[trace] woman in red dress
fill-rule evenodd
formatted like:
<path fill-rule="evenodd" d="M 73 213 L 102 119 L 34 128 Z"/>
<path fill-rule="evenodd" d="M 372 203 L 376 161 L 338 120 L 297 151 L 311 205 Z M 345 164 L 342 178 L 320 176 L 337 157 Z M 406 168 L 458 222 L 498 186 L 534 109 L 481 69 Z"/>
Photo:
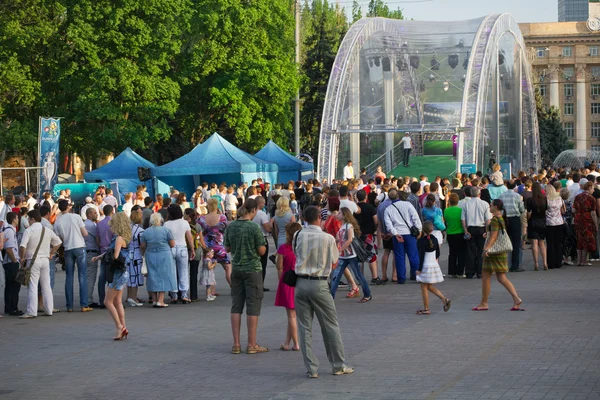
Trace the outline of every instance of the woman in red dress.
<path fill-rule="evenodd" d="M 587 182 L 583 187 L 583 192 L 576 196 L 572 207 L 574 215 L 574 225 L 577 236 L 578 266 L 591 266 L 587 259 L 588 253 L 596 250 L 597 219 L 596 212 L 596 201 L 592 195 L 594 188 L 593 182 Z"/>
<path fill-rule="evenodd" d="M 275 302 L 275 306 L 285 307 L 288 321 L 286 339 L 284 343 L 280 346 L 280 350 L 289 351 L 292 340 L 294 343 L 293 351 L 299 351 L 295 306 L 294 302 L 295 288 L 288 285 L 283 282 L 283 277 L 286 272 L 295 269 L 296 257 L 292 245 L 292 241 L 295 233 L 301 229 L 301 224 L 293 222 L 286 225 L 286 243 L 280 245 L 277 251 L 276 267 L 278 272 L 279 282 L 276 294 Z"/>

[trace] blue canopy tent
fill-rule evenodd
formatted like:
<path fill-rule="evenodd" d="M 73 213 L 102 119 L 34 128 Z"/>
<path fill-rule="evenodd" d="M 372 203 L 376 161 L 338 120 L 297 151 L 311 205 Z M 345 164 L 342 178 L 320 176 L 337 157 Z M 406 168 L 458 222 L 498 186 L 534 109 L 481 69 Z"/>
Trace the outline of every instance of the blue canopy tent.
<path fill-rule="evenodd" d="M 152 198 L 154 198 L 154 193 L 152 181 L 141 182 L 138 178 L 138 167 L 151 168 L 156 167 L 153 163 L 145 159 L 128 147 L 120 154 L 111 161 L 103 166 L 92 171 L 84 174 L 86 182 L 90 183 L 103 181 L 114 182 L 118 184 L 119 193 L 122 201 L 125 193 L 131 192 L 135 193 L 138 185 L 147 184 L 147 191 Z"/>
<path fill-rule="evenodd" d="M 259 151 L 255 155 L 255 157 L 277 164 L 279 170 L 278 183 L 285 183 L 291 180 L 294 181 L 312 179 L 314 175 L 313 168 L 313 164 L 301 160 L 291 155 L 281 148 L 271 140 Z"/>
<path fill-rule="evenodd" d="M 278 175 L 278 166 L 251 155 L 237 148 L 215 132 L 211 137 L 203 143 L 198 145 L 187 154 L 167 164 L 153 169 L 152 174 L 168 185 L 186 193 L 189 198 L 201 182 L 216 183 L 238 184 L 242 182 L 249 182 L 260 177 L 267 182 L 276 182 Z"/>

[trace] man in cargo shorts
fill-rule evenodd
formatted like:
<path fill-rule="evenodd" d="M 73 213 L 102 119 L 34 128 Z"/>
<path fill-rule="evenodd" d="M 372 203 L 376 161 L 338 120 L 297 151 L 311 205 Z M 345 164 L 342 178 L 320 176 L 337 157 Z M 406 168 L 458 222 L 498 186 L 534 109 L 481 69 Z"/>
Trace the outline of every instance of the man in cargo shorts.
<path fill-rule="evenodd" d="M 241 350 L 240 341 L 241 315 L 246 304 L 248 337 L 247 354 L 253 354 L 267 352 L 267 348 L 262 347 L 256 343 L 257 328 L 263 296 L 263 281 L 261 257 L 266 251 L 266 243 L 260 227 L 252 221 L 257 212 L 257 201 L 249 198 L 238 211 L 239 219 L 230 223 L 225 232 L 224 243 L 226 250 L 232 254 L 231 293 L 232 297 L 231 320 L 234 343 L 232 349 L 232 354 L 239 354 Z"/>

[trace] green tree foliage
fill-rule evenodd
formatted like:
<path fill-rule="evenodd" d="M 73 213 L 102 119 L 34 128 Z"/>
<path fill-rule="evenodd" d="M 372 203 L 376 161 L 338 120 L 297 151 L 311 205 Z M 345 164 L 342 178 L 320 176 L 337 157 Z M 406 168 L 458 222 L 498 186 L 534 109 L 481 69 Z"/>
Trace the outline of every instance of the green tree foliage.
<path fill-rule="evenodd" d="M 330 5 L 326 0 L 313 0 L 310 10 L 311 25 L 310 30 L 311 34 L 306 39 L 304 46 L 306 53 L 302 68 L 303 78 L 301 93 L 303 104 L 301 115 L 301 148 L 315 156 L 317 156 L 320 125 L 329 77 L 339 46 L 348 28 L 345 13 L 334 5 Z"/>
<path fill-rule="evenodd" d="M 249 151 L 259 150 L 270 138 L 285 147 L 292 132 L 292 101 L 298 86 L 298 74 L 294 59 L 295 50 L 294 37 L 295 23 L 292 0 L 249 1 L 241 0 L 199 0 L 194 3 L 194 16 L 192 20 L 192 28 L 181 55 L 181 67 L 180 82 L 182 89 L 181 108 L 177 116 L 178 132 L 189 134 L 194 141 L 199 141 L 216 131 L 235 144 Z"/>
<path fill-rule="evenodd" d="M 62 59 L 54 77 L 57 84 L 47 88 L 56 105 L 55 112 L 64 117 L 63 131 L 66 147 L 95 159 L 100 149 L 117 153 L 127 146 L 138 149 L 143 148 L 148 144 L 169 138 L 172 130 L 168 120 L 173 118 L 179 106 L 180 88 L 171 72 L 173 58 L 180 53 L 183 33 L 189 29 L 190 8 L 187 0 L 122 0 L 117 3 L 109 0 L 65 0 L 67 13 L 65 20 L 60 29 L 59 46 Z"/>
<path fill-rule="evenodd" d="M 548 107 L 545 103 L 537 88 L 535 94 L 540 137 L 542 165 L 551 165 L 558 155 L 565 150 L 571 149 L 574 145 L 570 141 L 563 128 L 560 116 L 560 111 L 554 107 Z"/>
<path fill-rule="evenodd" d="M 362 18 L 362 8 L 358 2 L 359 1 L 354 0 L 352 6 L 352 23 L 356 22 L 357 21 Z"/>
<path fill-rule="evenodd" d="M 13 0 L 0 2 L 0 141 L 4 152 L 24 154 L 32 162 L 34 158 L 33 149 L 37 148 L 37 133 L 38 117 L 43 110 L 43 105 L 46 101 L 42 89 L 44 78 L 52 62 L 48 57 L 53 55 L 48 52 L 47 45 L 56 33 L 64 17 L 64 8 L 58 3 L 39 0 Z"/>
<path fill-rule="evenodd" d="M 404 19 L 404 17 L 401 9 L 399 8 L 396 10 L 391 10 L 384 0 L 370 0 L 368 7 L 367 17 L 380 17 L 396 19 Z"/>

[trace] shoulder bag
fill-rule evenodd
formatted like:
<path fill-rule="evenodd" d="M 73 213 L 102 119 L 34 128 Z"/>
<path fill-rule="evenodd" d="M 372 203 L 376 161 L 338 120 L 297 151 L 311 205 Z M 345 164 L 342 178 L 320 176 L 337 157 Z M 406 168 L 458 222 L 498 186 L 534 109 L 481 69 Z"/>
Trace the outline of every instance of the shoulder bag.
<path fill-rule="evenodd" d="M 30 280 L 31 274 L 31 269 L 37 258 L 38 253 L 44 238 L 45 230 L 44 226 L 41 233 L 40 239 L 32 258 L 29 263 L 25 262 L 24 264 L 20 266 L 15 279 L 16 282 L 24 286 L 28 286 Z"/>
<path fill-rule="evenodd" d="M 297 282 L 297 277 L 298 277 L 294 269 L 289 269 L 291 270 L 286 271 L 283 276 L 282 279 L 283 283 L 291 287 L 295 287 Z M 301 231 L 297 231 L 294 236 L 293 245 L 293 250 L 295 254 L 296 250 L 297 238 L 300 232 Z"/>
<path fill-rule="evenodd" d="M 366 248 L 366 244 L 360 237 L 359 238 L 355 232 L 350 246 L 354 252 L 357 257 L 358 261 L 362 263 L 367 262 L 371 258 L 371 254 Z M 346 224 L 346 233 L 348 230 L 348 224 Z M 347 238 L 347 233 L 346 236 Z"/>
<path fill-rule="evenodd" d="M 512 243 L 510 238 L 504 227 L 504 223 L 500 223 L 500 220 L 496 218 L 496 219 L 500 226 L 496 240 L 488 250 L 488 254 L 493 255 L 502 254 L 510 252 L 513 250 Z M 486 240 L 487 243 L 490 239 L 491 235 L 490 236 L 489 232 Z"/>
<path fill-rule="evenodd" d="M 396 204 L 392 204 L 394 207 L 398 212 L 404 222 L 409 229 L 412 236 L 417 237 L 420 235 L 420 230 L 414 225 L 409 225 L 403 215 L 401 211 L 394 205 Z"/>

